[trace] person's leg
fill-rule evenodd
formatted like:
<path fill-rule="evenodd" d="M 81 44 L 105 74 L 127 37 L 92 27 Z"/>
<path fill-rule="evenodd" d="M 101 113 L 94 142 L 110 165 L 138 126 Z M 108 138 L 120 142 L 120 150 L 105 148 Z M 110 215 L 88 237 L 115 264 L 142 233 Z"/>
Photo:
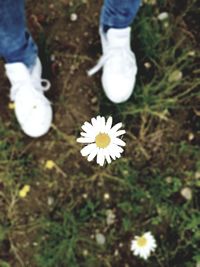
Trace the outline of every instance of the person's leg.
<path fill-rule="evenodd" d="M 101 11 L 100 22 L 101 26 L 106 30 L 110 28 L 119 28 L 117 29 L 125 28 L 131 25 L 138 11 L 140 4 L 141 0 L 104 0 L 104 4 Z"/>
<path fill-rule="evenodd" d="M 25 10 L 24 5 L 24 0 L 0 0 L 0 55 L 5 59 L 6 63 L 14 63 L 19 62 L 23 63 L 28 67 L 32 67 L 35 63 L 37 56 L 38 51 L 37 47 L 32 38 L 28 32 L 26 28 Z"/>
<path fill-rule="evenodd" d="M 131 28 L 130 26 L 139 8 L 140 0 L 105 0 L 102 8 L 100 20 L 100 34 L 103 54 L 97 65 L 88 72 L 88 75 L 92 75 L 96 72 L 101 68 L 103 68 L 102 77 L 102 86 L 106 95 L 112 102 L 117 103 L 121 103 L 127 101 L 131 95 L 133 91 L 135 85 L 137 70 L 137 66 L 135 56 L 131 49 L 130 41 L 131 39 Z"/>
<path fill-rule="evenodd" d="M 38 57 L 38 49 L 26 28 L 24 0 L 0 0 L 0 55 L 5 59 L 5 68 L 7 76 L 11 84 L 10 95 L 10 99 L 15 102 L 15 114 L 22 129 L 25 133 L 31 137 L 38 137 L 47 133 L 51 125 L 52 117 L 52 109 L 49 101 L 44 95 L 44 88 L 41 82 L 42 82 L 41 75 L 42 69 L 40 61 Z M 49 86 L 49 81 L 47 85 Z"/>

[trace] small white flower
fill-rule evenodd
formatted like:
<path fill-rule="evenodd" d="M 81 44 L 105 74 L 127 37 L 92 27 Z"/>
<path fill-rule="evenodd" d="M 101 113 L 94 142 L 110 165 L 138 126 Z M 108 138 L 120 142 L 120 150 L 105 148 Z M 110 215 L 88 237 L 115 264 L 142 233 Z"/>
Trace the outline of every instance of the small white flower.
<path fill-rule="evenodd" d="M 85 132 L 81 132 L 81 137 L 77 139 L 77 142 L 87 144 L 81 151 L 82 156 L 87 156 L 88 161 L 92 161 L 97 155 L 97 162 L 100 166 L 104 166 L 105 159 L 110 165 L 112 159 L 114 160 L 121 157 L 121 153 L 123 152 L 123 148 L 121 147 L 126 145 L 124 141 L 118 137 L 125 133 L 125 130 L 118 130 L 122 127 L 122 123 L 118 123 L 112 127 L 112 117 L 109 117 L 106 122 L 105 117 L 98 116 L 91 119 L 91 123 L 87 122 L 83 124 L 82 128 Z"/>
<path fill-rule="evenodd" d="M 151 233 L 152 232 L 147 232 L 140 236 L 135 236 L 134 240 L 131 241 L 131 250 L 135 256 L 138 256 L 146 260 L 155 249 L 157 245 L 155 239 Z"/>
<path fill-rule="evenodd" d="M 97 244 L 102 245 L 104 245 L 106 241 L 106 240 L 105 236 L 101 233 L 96 233 L 96 236 L 95 236 Z"/>
<path fill-rule="evenodd" d="M 192 57 L 195 56 L 196 53 L 194 53 L 196 52 L 192 50 L 188 52 L 188 55 Z"/>

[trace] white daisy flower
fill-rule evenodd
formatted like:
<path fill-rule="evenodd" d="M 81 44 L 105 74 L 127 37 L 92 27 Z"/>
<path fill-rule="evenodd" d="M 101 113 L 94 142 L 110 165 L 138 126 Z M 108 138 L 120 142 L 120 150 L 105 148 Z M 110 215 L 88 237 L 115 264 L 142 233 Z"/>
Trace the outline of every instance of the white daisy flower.
<path fill-rule="evenodd" d="M 82 156 L 87 156 L 88 161 L 92 161 L 97 155 L 97 163 L 103 167 L 105 160 L 110 164 L 112 159 L 114 160 L 121 157 L 121 153 L 123 152 L 123 148 L 121 147 L 126 145 L 124 141 L 118 137 L 125 133 L 125 130 L 119 130 L 122 126 L 122 122 L 118 123 L 112 127 L 112 117 L 109 117 L 106 122 L 105 117 L 98 116 L 91 119 L 91 123 L 87 122 L 83 124 L 82 128 L 84 132 L 81 132 L 81 137 L 77 139 L 77 142 L 87 144 L 81 151 Z"/>
<path fill-rule="evenodd" d="M 153 236 L 151 233 L 152 232 L 147 232 L 140 236 L 135 236 L 134 240 L 131 241 L 131 250 L 135 256 L 138 256 L 146 260 L 155 249 L 157 247 L 155 238 Z"/>

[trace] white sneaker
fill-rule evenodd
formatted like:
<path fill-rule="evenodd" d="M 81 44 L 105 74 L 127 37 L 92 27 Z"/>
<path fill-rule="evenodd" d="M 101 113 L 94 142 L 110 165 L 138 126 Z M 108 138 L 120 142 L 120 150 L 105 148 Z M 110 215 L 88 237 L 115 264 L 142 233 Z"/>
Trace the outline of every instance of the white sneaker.
<path fill-rule="evenodd" d="M 47 133 L 51 125 L 52 119 L 52 108 L 50 103 L 48 99 L 44 96 L 44 92 L 50 87 L 50 83 L 46 80 L 46 86 L 42 86 L 41 71 L 41 64 L 38 58 L 36 63 L 31 71 L 22 63 L 13 63 L 5 64 L 6 73 L 9 80 L 11 84 L 10 99 L 15 102 L 15 113 L 18 121 L 24 133 L 31 137 L 39 137 Z"/>
<path fill-rule="evenodd" d="M 135 83 L 137 71 L 136 59 L 134 54 L 131 50 L 130 43 L 130 34 L 132 28 L 128 27 L 123 29 L 114 29 L 112 28 L 107 31 L 107 33 L 103 33 L 102 29 L 100 29 L 100 33 L 103 55 L 100 59 L 96 66 L 89 71 L 88 74 L 90 76 L 97 72 L 103 66 L 102 83 L 105 93 L 110 100 L 115 103 L 121 103 L 126 101 L 131 95 L 133 91 Z"/>

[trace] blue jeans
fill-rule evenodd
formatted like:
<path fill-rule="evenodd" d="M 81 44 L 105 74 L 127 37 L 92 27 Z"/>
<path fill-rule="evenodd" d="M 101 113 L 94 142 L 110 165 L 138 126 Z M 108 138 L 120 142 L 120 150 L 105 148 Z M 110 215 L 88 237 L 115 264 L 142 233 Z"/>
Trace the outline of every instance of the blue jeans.
<path fill-rule="evenodd" d="M 28 31 L 26 27 L 24 0 L 0 0 L 0 55 L 4 58 L 7 63 L 21 62 L 25 64 L 29 68 L 34 65 L 38 52 L 37 47 Z M 112 28 L 125 28 L 131 24 L 139 8 L 140 0 L 104 0 L 104 4 L 101 11 L 100 22 L 103 27 Z"/>
<path fill-rule="evenodd" d="M 38 49 L 31 36 L 28 32 L 26 26 L 25 13 L 24 0 L 0 0 L 0 55 L 4 58 L 7 63 L 21 62 L 25 64 L 26 66 L 31 68 L 34 64 L 38 53 Z"/>
<path fill-rule="evenodd" d="M 101 25 L 105 28 L 119 28 L 117 29 L 129 27 L 133 21 L 136 15 L 140 5 L 141 0 L 104 0 L 104 4 L 101 11 L 100 22 Z"/>

